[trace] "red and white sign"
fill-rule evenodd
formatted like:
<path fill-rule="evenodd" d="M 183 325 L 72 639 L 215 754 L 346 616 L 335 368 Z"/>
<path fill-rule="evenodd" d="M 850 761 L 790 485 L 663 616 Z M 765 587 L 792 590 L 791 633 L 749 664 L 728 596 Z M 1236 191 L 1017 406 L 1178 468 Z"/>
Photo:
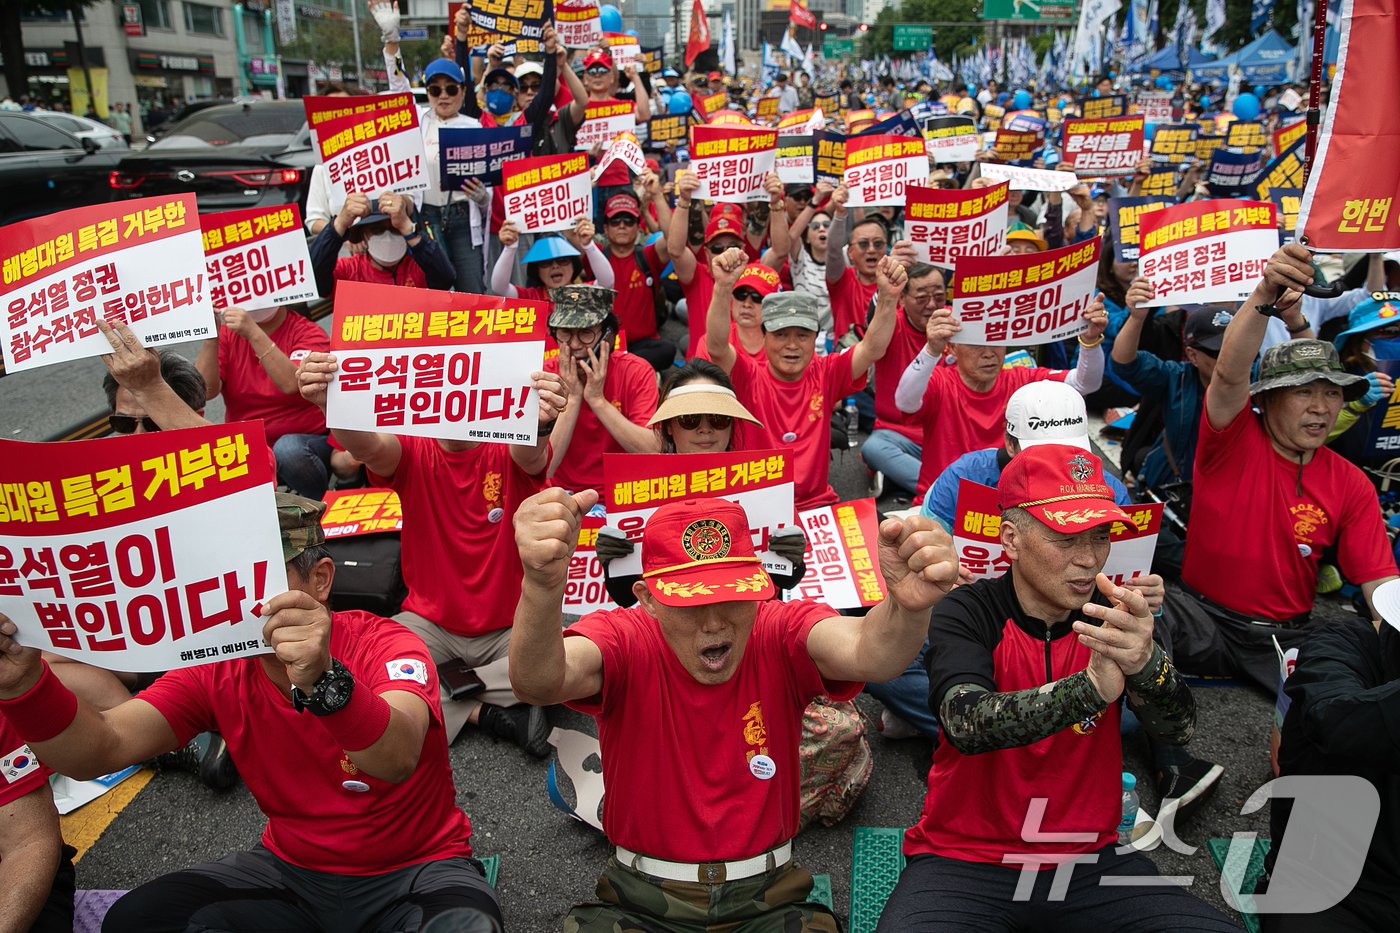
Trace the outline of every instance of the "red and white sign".
<path fill-rule="evenodd" d="M 646 158 L 634 133 L 621 133 L 613 140 L 593 170 L 592 177 L 596 179 L 601 176 L 607 167 L 614 161 L 620 160 L 634 173 L 640 175 L 648 170 Z"/>
<path fill-rule="evenodd" d="M 582 153 L 566 153 L 560 155 L 529 157 L 506 162 L 502 166 L 505 217 L 521 232 L 543 232 L 572 229 L 579 217 L 591 217 L 593 210 L 593 188 L 586 155 Z"/>
<path fill-rule="evenodd" d="M 602 33 L 600 19 L 600 8 L 598 0 L 554 0 L 554 25 L 559 42 L 569 49 L 587 49 L 601 42 Z"/>
<path fill-rule="evenodd" d="M 603 43 L 607 48 L 613 60 L 615 68 L 620 72 L 625 70 L 630 65 L 637 65 L 641 59 L 641 50 L 637 37 L 624 33 L 610 33 L 606 32 L 602 34 Z"/>
<path fill-rule="evenodd" d="M 201 215 L 201 222 L 210 298 L 215 309 L 234 306 L 255 310 L 314 299 L 318 296 L 299 210 L 295 204 Z"/>
<path fill-rule="evenodd" d="M 912 242 L 918 259 L 950 270 L 960 256 L 993 256 L 1004 247 L 1008 214 L 1006 209 L 1008 184 L 1002 183 L 991 187 L 946 190 L 913 183 L 906 187 L 904 235 Z"/>
<path fill-rule="evenodd" d="M 820 108 L 794 111 L 779 118 L 777 126 L 779 136 L 804 135 L 823 129 L 825 125 L 825 118 L 823 112 Z"/>
<path fill-rule="evenodd" d="M 791 573 L 792 564 L 767 549 L 768 538 L 775 530 L 794 525 L 794 486 L 790 453 L 775 451 L 731 451 L 709 454 L 604 454 L 604 491 L 609 526 L 623 532 L 636 545 L 632 554 L 614 560 L 610 566 L 611 574 L 641 575 L 641 540 L 646 521 L 661 505 L 696 498 L 721 498 L 737 503 L 745 510 L 755 549 L 767 570 L 780 573 Z"/>
<path fill-rule="evenodd" d="M 7 225 L 0 246 L 0 338 L 6 372 L 13 373 L 45 365 L 111 353 L 111 343 L 97 329 L 98 319 L 126 322 L 147 347 L 216 336 L 194 194 L 114 202 L 69 210 Z"/>
<path fill-rule="evenodd" d="M 327 507 L 321 518 L 322 529 L 327 539 L 350 537 L 375 533 L 402 531 L 402 507 L 397 493 L 387 489 L 345 489 L 328 491 L 322 498 Z"/>
<path fill-rule="evenodd" d="M 924 126 L 925 147 L 929 157 L 936 163 L 962 162 L 975 160 L 981 148 L 981 138 L 977 130 L 976 123 L 972 118 L 959 116 L 938 116 L 929 119 Z"/>
<path fill-rule="evenodd" d="M 874 499 L 866 498 L 801 512 L 799 518 L 807 537 L 808 548 L 804 560 L 807 572 L 794 588 L 783 595 L 786 600 L 802 599 L 820 601 L 836 609 L 855 609 L 878 605 L 885 598 L 886 590 L 878 559 L 878 519 Z"/>
<path fill-rule="evenodd" d="M 541 369 L 549 303 L 346 281 L 337 285 L 331 343 L 339 369 L 327 392 L 327 420 L 329 427 L 459 440 L 527 445 L 536 444 L 539 412 L 530 374 Z"/>
<path fill-rule="evenodd" d="M 572 615 L 582 616 L 595 611 L 618 609 L 606 590 L 606 578 L 601 561 L 596 555 L 596 539 L 599 531 L 607 522 L 602 516 L 586 515 L 581 518 L 577 546 L 570 557 L 561 612 Z"/>
<path fill-rule="evenodd" d="M 394 111 L 414 104 L 413 96 L 408 93 L 390 95 L 370 95 L 339 97 L 313 96 L 303 98 L 304 109 L 307 115 L 308 125 L 314 145 L 319 138 L 322 125 L 329 121 L 350 116 L 362 116 Z"/>
<path fill-rule="evenodd" d="M 636 133 L 635 105 L 630 101 L 618 100 L 590 101 L 585 107 L 585 119 L 577 133 L 575 151 L 591 151 L 596 145 L 607 146 L 621 133 Z"/>
<path fill-rule="evenodd" d="M 111 670 L 165 670 L 271 652 L 262 642 L 261 605 L 287 588 L 270 460 L 261 422 L 246 422 L 59 444 L 0 441 L 0 610 L 19 626 L 18 642 Z"/>
<path fill-rule="evenodd" d="M 700 183 L 693 196 L 700 200 L 741 203 L 752 201 L 766 201 L 769 196 L 764 187 L 765 178 L 775 167 L 777 132 L 771 129 L 711 125 L 691 127 L 691 157 L 690 170 L 694 172 Z"/>
<path fill-rule="evenodd" d="M 1001 512 L 996 489 L 961 478 L 959 485 L 953 529 L 953 539 L 959 562 L 977 579 L 1000 577 L 1010 568 L 1012 561 L 1005 556 L 1000 540 Z M 1162 507 L 1160 503 L 1123 506 L 1138 530 L 1137 534 L 1131 534 L 1125 524 L 1115 521 L 1110 527 L 1110 551 L 1102 571 L 1116 584 L 1121 585 L 1133 577 L 1151 574 L 1152 560 L 1161 519 Z"/>
<path fill-rule="evenodd" d="M 428 185 L 425 169 L 425 149 L 416 106 L 410 103 L 394 109 L 355 114 L 326 120 L 320 124 L 317 142 L 321 162 L 325 164 L 331 203 L 342 203 L 349 193 L 365 193 L 374 204 L 385 193 L 403 194 L 426 190 Z"/>
<path fill-rule="evenodd" d="M 1064 124 L 1063 163 L 1082 175 L 1115 175 L 1132 174 L 1143 157 L 1144 117 L 1139 115 L 1093 119 L 1068 119 Z"/>
<path fill-rule="evenodd" d="M 905 196 L 905 185 L 926 183 L 929 174 L 927 153 L 923 138 L 881 134 L 849 137 L 846 143 L 846 158 L 843 181 L 850 193 L 848 207 L 888 205 L 903 205 Z"/>
<path fill-rule="evenodd" d="M 1002 256 L 962 257 L 956 263 L 953 309 L 961 323 L 958 341 L 976 345 L 1023 346 L 1042 345 L 1077 335 L 1088 326 L 1082 315 L 1095 295 L 1101 240 L 1097 239 L 1044 252 Z"/>
<path fill-rule="evenodd" d="M 1146 92 L 1139 95 L 1137 102 L 1137 112 L 1148 124 L 1168 124 L 1173 122 L 1172 92 Z"/>
<path fill-rule="evenodd" d="M 980 164 L 980 176 L 993 181 L 1008 181 L 1013 189 L 1052 192 L 1066 192 L 1079 184 L 1079 180 L 1074 173 L 1063 171 L 1056 171 L 984 162 Z"/>
<path fill-rule="evenodd" d="M 1140 254 L 1140 274 L 1151 281 L 1157 294 L 1148 306 L 1242 301 L 1250 295 L 1262 276 L 1269 257 L 1279 248 L 1275 206 L 1271 203 L 1230 199 L 1218 199 L 1171 206 L 1142 215 L 1139 222 Z"/>

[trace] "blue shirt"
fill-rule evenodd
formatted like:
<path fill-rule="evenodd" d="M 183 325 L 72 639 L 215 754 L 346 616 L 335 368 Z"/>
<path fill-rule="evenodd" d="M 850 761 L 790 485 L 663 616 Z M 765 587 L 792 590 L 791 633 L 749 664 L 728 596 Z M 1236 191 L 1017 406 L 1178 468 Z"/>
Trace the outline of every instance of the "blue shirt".
<path fill-rule="evenodd" d="M 1177 475 L 1167 457 L 1164 442 L 1170 445 L 1172 456 L 1183 480 L 1191 480 L 1205 391 L 1194 365 L 1188 362 L 1163 360 L 1151 353 L 1139 351 L 1131 364 L 1117 366 L 1119 375 L 1145 398 L 1161 400 L 1165 428 L 1148 453 L 1142 469 L 1142 478 L 1146 488 L 1158 488 L 1164 484 L 1176 481 Z"/>
<path fill-rule="evenodd" d="M 959 480 L 965 478 L 973 482 L 995 488 L 998 483 L 1001 471 L 998 459 L 1000 448 L 989 448 L 963 454 L 945 469 L 927 491 L 921 507 L 921 515 L 934 518 L 951 533 L 953 529 Z M 1129 505 L 1132 501 L 1127 489 L 1117 477 L 1105 472 L 1106 483 L 1114 491 L 1116 504 Z"/>

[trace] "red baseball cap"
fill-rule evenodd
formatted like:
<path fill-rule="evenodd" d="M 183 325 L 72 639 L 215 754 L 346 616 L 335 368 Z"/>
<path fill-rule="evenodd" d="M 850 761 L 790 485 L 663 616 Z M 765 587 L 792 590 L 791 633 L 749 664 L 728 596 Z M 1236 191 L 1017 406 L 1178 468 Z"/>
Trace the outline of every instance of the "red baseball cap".
<path fill-rule="evenodd" d="M 700 498 L 667 504 L 657 509 L 647 521 L 642 538 L 642 577 L 651 593 L 663 606 L 686 607 L 733 601 L 764 601 L 774 596 L 774 585 L 755 553 L 744 508 L 729 500 Z"/>
<path fill-rule="evenodd" d="M 777 272 L 769 267 L 760 263 L 754 262 L 747 265 L 737 280 L 734 287 L 735 291 L 747 287 L 758 291 L 763 297 L 772 294 L 778 290 L 780 284 Z"/>
<path fill-rule="evenodd" d="M 723 235 L 729 235 L 743 240 L 743 229 L 742 222 L 727 214 L 723 214 L 712 219 L 706 228 L 704 238 L 706 244 Z"/>
<path fill-rule="evenodd" d="M 724 75 L 719 71 L 710 71 L 707 76 L 707 81 L 724 81 Z"/>
<path fill-rule="evenodd" d="M 1121 522 L 1132 535 L 1139 531 L 1129 516 L 1115 503 L 1113 490 L 1105 483 L 1101 458 L 1079 447 L 1060 444 L 1045 444 L 1024 449 L 1016 455 L 1002 472 L 997 487 L 999 505 L 1002 509 L 1023 508 L 1051 530 L 1063 533 L 1077 533 L 1115 522 Z"/>
<path fill-rule="evenodd" d="M 605 202 L 604 215 L 606 219 L 622 214 L 629 214 L 638 218 L 642 216 L 639 203 L 634 196 L 624 193 L 620 193 L 612 196 Z"/>
<path fill-rule="evenodd" d="M 593 48 L 588 51 L 583 60 L 583 67 L 586 68 L 594 64 L 602 64 L 612 68 L 613 60 L 608 51 L 600 48 Z"/>

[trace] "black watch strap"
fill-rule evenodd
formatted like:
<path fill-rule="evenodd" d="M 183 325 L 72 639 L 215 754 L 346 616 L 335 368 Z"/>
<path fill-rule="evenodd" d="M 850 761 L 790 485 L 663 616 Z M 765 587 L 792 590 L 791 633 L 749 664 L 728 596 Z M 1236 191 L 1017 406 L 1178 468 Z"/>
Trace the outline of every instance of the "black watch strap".
<path fill-rule="evenodd" d="M 295 685 L 291 686 L 291 695 L 295 709 L 298 713 L 305 711 L 318 716 L 330 715 L 343 709 L 348 703 L 355 684 L 354 677 L 339 660 L 333 658 L 331 665 L 318 679 L 309 695 Z"/>

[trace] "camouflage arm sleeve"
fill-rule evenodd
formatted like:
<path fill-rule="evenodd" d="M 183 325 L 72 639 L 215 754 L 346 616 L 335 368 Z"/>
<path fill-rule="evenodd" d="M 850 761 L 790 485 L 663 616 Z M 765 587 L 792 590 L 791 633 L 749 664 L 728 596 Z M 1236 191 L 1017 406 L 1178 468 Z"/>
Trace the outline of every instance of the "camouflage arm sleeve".
<path fill-rule="evenodd" d="M 1172 744 L 1187 744 L 1194 733 L 1196 709 L 1193 695 L 1160 646 L 1154 644 L 1153 654 L 1142 671 L 1126 679 L 1129 706 L 1149 733 L 1162 741 Z"/>
<path fill-rule="evenodd" d="M 1075 674 L 1037 688 L 1005 692 L 990 692 L 981 686 L 969 683 L 955 684 L 947 690 L 939 707 L 939 721 L 950 742 L 963 754 L 977 754 L 1027 745 L 1048 737 L 1080 721 L 1096 715 L 1106 706 L 1084 670 Z"/>

